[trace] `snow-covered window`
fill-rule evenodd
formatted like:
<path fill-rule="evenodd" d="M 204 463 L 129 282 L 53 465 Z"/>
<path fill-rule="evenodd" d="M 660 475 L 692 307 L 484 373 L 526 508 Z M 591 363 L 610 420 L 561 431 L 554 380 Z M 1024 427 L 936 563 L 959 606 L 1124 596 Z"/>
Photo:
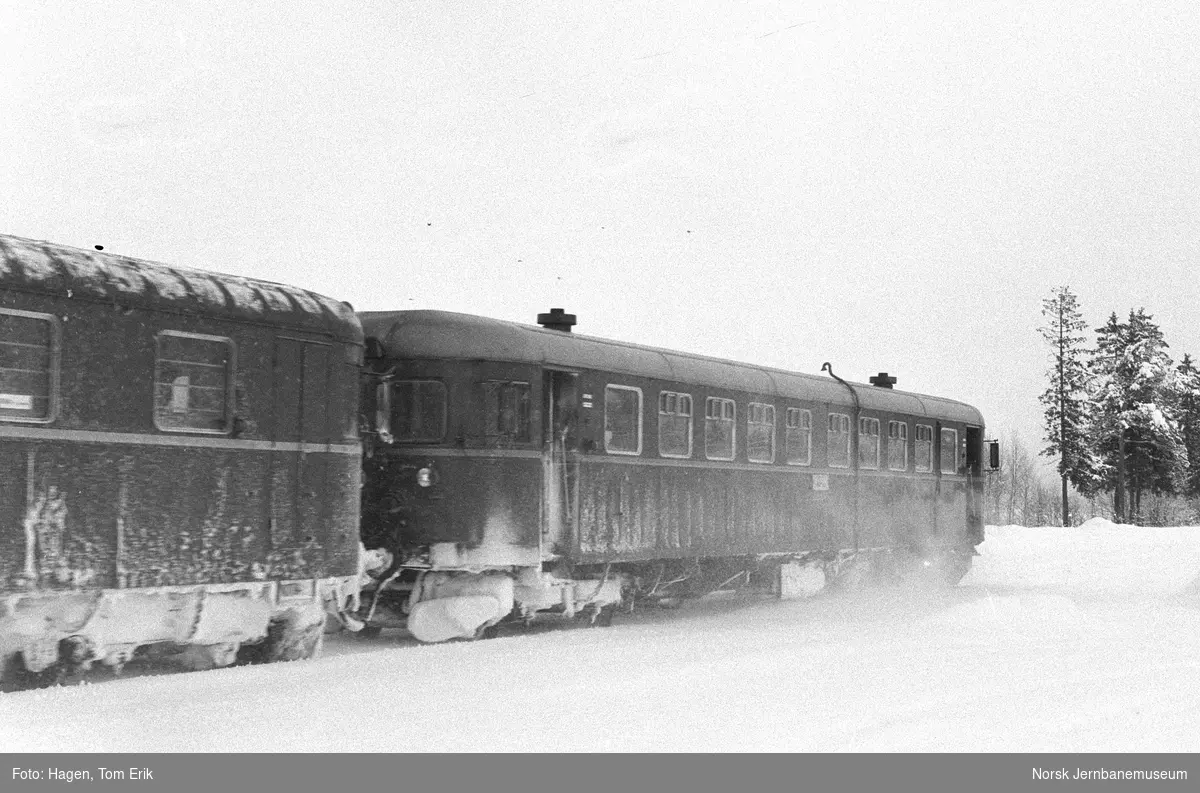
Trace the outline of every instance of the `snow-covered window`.
<path fill-rule="evenodd" d="M 705 434 L 705 454 L 708 459 L 717 460 L 734 460 L 736 405 L 733 400 L 713 397 L 708 397 L 706 401 Z"/>
<path fill-rule="evenodd" d="M 775 409 L 773 405 L 761 403 L 749 403 L 747 415 L 747 458 L 753 462 L 773 462 L 775 455 Z"/>
<path fill-rule="evenodd" d="M 447 389 L 443 382 L 432 380 L 400 380 L 392 382 L 392 400 L 391 431 L 396 441 L 401 443 L 440 442 L 445 436 L 447 420 Z"/>
<path fill-rule="evenodd" d="M 958 452 L 957 431 L 953 429 L 942 429 L 940 441 L 940 469 L 942 473 L 958 473 Z"/>
<path fill-rule="evenodd" d="M 636 455 L 641 454 L 642 392 L 639 388 L 617 385 L 607 385 L 605 391 L 605 448 L 607 452 L 615 454 Z"/>
<path fill-rule="evenodd" d="M 507 441 L 528 442 L 531 438 L 531 407 L 530 384 L 526 382 L 510 381 L 485 381 L 482 385 L 484 412 L 484 433 L 489 441 Z"/>
<path fill-rule="evenodd" d="M 232 427 L 232 401 L 230 392 L 233 380 L 234 360 L 234 343 L 228 338 L 172 331 L 158 333 L 155 379 L 154 423 L 161 430 L 209 433 L 227 433 Z"/>
<path fill-rule="evenodd" d="M 908 426 L 906 422 L 896 421 L 888 421 L 888 468 L 892 470 L 907 470 L 908 461 L 907 457 L 908 447 Z"/>
<path fill-rule="evenodd" d="M 693 439 L 692 419 L 693 411 L 691 394 L 664 391 L 659 394 L 659 454 L 664 457 L 686 458 L 691 456 Z"/>
<path fill-rule="evenodd" d="M 57 320 L 51 315 L 0 308 L 0 421 L 47 422 L 52 419 L 57 380 L 58 332 Z"/>
<path fill-rule="evenodd" d="M 878 469 L 880 460 L 880 420 L 876 418 L 860 417 L 859 422 L 859 440 L 858 455 L 860 468 L 869 469 Z"/>
<path fill-rule="evenodd" d="M 932 472 L 932 450 L 933 428 L 930 426 L 917 424 L 914 446 L 914 467 L 916 472 Z"/>
<path fill-rule="evenodd" d="M 829 467 L 846 468 L 850 466 L 851 435 L 850 426 L 851 428 L 850 418 L 847 414 L 829 413 L 828 417 L 827 449 Z"/>
<path fill-rule="evenodd" d="M 811 411 L 797 408 L 788 408 L 786 412 L 786 435 L 785 440 L 787 463 L 797 465 L 809 465 L 811 460 L 812 420 Z"/>

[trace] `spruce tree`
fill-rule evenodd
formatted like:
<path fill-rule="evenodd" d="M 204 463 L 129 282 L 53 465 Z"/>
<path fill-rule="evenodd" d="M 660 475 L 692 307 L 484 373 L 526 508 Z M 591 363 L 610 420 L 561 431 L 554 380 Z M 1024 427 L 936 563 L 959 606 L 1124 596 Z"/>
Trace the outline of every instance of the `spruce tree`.
<path fill-rule="evenodd" d="M 1100 467 L 1105 489 L 1113 491 L 1114 512 L 1118 520 L 1139 517 L 1142 492 L 1175 493 L 1182 486 L 1186 456 L 1176 417 L 1176 378 L 1162 333 L 1150 316 L 1140 309 L 1131 311 L 1127 322 L 1119 322 L 1114 312 L 1106 324 L 1097 330 L 1097 347 L 1093 357 L 1093 379 L 1090 389 L 1094 405 L 1094 429 L 1104 461 Z"/>
<path fill-rule="evenodd" d="M 1133 443 L 1130 455 L 1134 514 L 1142 515 L 1141 498 L 1143 491 L 1167 494 L 1180 493 L 1184 487 L 1187 459 L 1179 427 L 1177 375 L 1161 330 L 1142 309 L 1130 314 L 1129 322 L 1131 353 L 1138 362 L 1137 377 L 1133 385 L 1133 395 L 1138 412 L 1133 429 Z"/>
<path fill-rule="evenodd" d="M 1127 329 L 1113 311 L 1106 323 L 1097 330 L 1097 346 L 1093 352 L 1091 367 L 1093 376 L 1089 383 L 1089 392 L 1093 408 L 1092 432 L 1100 455 L 1098 470 L 1102 483 L 1100 489 L 1113 493 L 1113 518 L 1120 523 L 1126 522 L 1125 446 L 1128 409 L 1125 390 L 1122 383 L 1124 366 L 1123 347 Z"/>
<path fill-rule="evenodd" d="M 1186 470 L 1181 494 L 1189 498 L 1200 497 L 1200 374 L 1189 355 L 1186 353 L 1176 369 L 1176 388 L 1178 396 L 1177 406 L 1181 439 L 1187 456 Z"/>
<path fill-rule="evenodd" d="M 1064 526 L 1071 526 L 1067 487 L 1071 481 L 1083 492 L 1093 491 L 1097 484 L 1088 438 L 1089 403 L 1086 391 L 1087 377 L 1083 332 L 1087 327 L 1081 316 L 1076 295 L 1066 286 L 1054 288 L 1051 298 L 1044 299 L 1042 313 L 1046 323 L 1038 330 L 1051 349 L 1051 365 L 1047 372 L 1049 386 L 1039 399 L 1045 410 L 1045 445 L 1041 454 L 1058 458 L 1057 469 L 1061 479 L 1062 522 Z"/>

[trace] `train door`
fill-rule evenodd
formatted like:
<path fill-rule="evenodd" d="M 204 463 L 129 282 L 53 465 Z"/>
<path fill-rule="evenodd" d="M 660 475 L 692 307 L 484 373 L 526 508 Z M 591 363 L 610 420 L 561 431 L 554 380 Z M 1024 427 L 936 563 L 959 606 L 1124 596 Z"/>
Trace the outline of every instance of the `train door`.
<path fill-rule="evenodd" d="M 558 555 L 569 554 L 575 536 L 578 513 L 578 480 L 579 464 L 577 456 L 578 387 L 577 373 L 549 370 L 544 373 L 543 388 L 543 510 L 542 543 L 543 552 Z"/>
<path fill-rule="evenodd" d="M 929 532 L 930 538 L 936 538 L 940 533 L 940 506 L 943 495 L 942 453 L 941 442 L 942 426 L 941 422 L 935 422 L 931 442 L 931 463 L 934 476 L 933 485 L 932 512 Z"/>
<path fill-rule="evenodd" d="M 305 545 L 311 545 L 315 541 L 322 544 L 328 527 L 329 500 L 326 495 L 329 487 L 329 455 L 307 453 L 305 449 L 312 449 L 317 444 L 328 444 L 331 440 L 329 423 L 330 371 L 332 348 L 329 344 L 306 342 L 304 346 L 301 390 L 301 423 L 302 443 L 300 455 L 301 465 L 300 493 L 301 539 Z"/>
<path fill-rule="evenodd" d="M 967 482 L 966 505 L 967 525 L 969 530 L 982 533 L 983 517 L 983 429 L 979 427 L 967 426 L 965 433 L 965 450 L 964 459 Z"/>
<path fill-rule="evenodd" d="M 276 340 L 273 377 L 273 402 L 271 439 L 276 446 L 271 452 L 270 503 L 270 538 L 273 549 L 289 548 L 301 545 L 315 533 L 306 529 L 320 525 L 325 484 L 324 458 L 305 454 L 308 445 L 329 442 L 328 411 L 330 345 L 280 336 Z"/>
<path fill-rule="evenodd" d="M 978 479 L 982 473 L 982 428 L 967 426 L 965 434 L 965 444 L 964 461 L 967 475 L 972 482 Z"/>

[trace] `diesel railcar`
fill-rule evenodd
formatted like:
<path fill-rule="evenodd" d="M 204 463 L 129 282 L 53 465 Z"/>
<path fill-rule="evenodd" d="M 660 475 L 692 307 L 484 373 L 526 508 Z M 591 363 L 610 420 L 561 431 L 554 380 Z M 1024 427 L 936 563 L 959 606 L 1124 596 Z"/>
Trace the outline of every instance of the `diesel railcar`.
<path fill-rule="evenodd" d="M 911 565 L 957 581 L 981 539 L 983 417 L 967 404 L 893 390 L 886 376 L 865 385 L 572 334 L 573 317 L 557 309 L 538 318 L 542 327 L 432 311 L 353 313 L 349 305 L 296 288 L 0 235 L 0 527 L 0 684 L 31 685 L 98 662 L 120 669 L 140 647 L 164 647 L 192 667 L 224 666 L 240 658 L 289 659 L 314 655 L 328 614 L 354 629 L 402 625 L 423 642 L 479 636 L 501 621 L 552 612 L 606 622 L 619 605 L 678 599 L 741 580 L 768 584 L 781 594 L 883 565 Z"/>
<path fill-rule="evenodd" d="M 607 620 L 619 603 L 699 592 L 745 576 L 787 591 L 884 564 L 925 568 L 955 582 L 965 573 L 982 535 L 983 418 L 977 409 L 959 402 L 895 390 L 885 375 L 869 386 L 571 333 L 574 317 L 556 309 L 539 317 L 540 327 L 439 311 L 361 312 L 369 376 L 362 400 L 371 425 L 366 437 L 362 536 L 366 547 L 384 557 L 359 616 L 371 627 L 404 625 L 421 641 L 477 636 L 502 620 L 550 611 Z"/>
<path fill-rule="evenodd" d="M 357 604 L 361 447 L 358 434 L 358 381 L 363 341 L 360 324 L 348 305 L 301 289 L 0 235 L 0 661 L 10 685 L 99 662 L 119 669 L 140 646 L 174 648 L 190 666 L 222 666 L 255 651 L 265 659 L 307 658 L 320 646 L 325 604 L 336 612 Z"/>

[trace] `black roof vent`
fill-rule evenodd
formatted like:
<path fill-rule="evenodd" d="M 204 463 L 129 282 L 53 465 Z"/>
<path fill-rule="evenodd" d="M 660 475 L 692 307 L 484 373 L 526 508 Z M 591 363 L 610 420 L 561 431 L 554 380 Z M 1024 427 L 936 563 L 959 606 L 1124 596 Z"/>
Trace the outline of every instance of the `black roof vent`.
<path fill-rule="evenodd" d="M 542 313 L 538 315 L 537 320 L 540 325 L 547 329 L 567 332 L 571 332 L 572 326 L 576 324 L 576 315 L 572 314 L 566 314 L 562 308 L 552 308 L 549 313 Z"/>
<path fill-rule="evenodd" d="M 897 382 L 897 378 L 893 376 L 889 376 L 887 372 L 881 372 L 876 375 L 869 378 L 871 384 L 881 388 L 892 389 Z"/>

